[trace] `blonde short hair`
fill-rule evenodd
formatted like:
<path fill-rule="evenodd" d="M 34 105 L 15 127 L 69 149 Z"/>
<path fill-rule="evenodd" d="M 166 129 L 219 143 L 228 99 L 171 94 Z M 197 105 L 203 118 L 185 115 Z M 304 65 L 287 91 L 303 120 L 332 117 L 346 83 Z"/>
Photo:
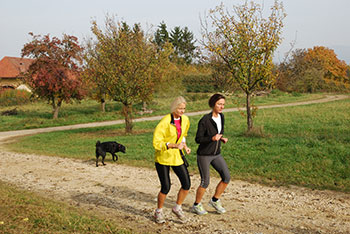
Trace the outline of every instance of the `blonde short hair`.
<path fill-rule="evenodd" d="M 183 103 L 187 104 L 186 100 L 181 96 L 177 96 L 179 97 L 175 98 L 170 107 L 171 113 L 175 112 L 175 111 L 179 105 Z"/>

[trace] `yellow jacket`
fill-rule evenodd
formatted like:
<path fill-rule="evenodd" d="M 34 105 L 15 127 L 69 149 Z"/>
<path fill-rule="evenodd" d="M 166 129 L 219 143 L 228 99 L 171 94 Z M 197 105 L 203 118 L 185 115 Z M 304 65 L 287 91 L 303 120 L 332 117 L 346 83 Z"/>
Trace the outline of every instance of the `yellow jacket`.
<path fill-rule="evenodd" d="M 177 141 L 177 132 L 176 127 L 174 123 L 174 119 L 172 114 L 168 114 L 162 118 L 156 127 L 153 136 L 153 146 L 155 149 L 155 162 L 163 165 L 176 166 L 182 165 L 184 163 L 181 157 L 179 149 L 168 149 L 166 143 L 178 143 L 182 142 L 183 138 L 187 136 L 187 133 L 190 125 L 189 118 L 183 114 L 181 117 L 181 135 Z"/>

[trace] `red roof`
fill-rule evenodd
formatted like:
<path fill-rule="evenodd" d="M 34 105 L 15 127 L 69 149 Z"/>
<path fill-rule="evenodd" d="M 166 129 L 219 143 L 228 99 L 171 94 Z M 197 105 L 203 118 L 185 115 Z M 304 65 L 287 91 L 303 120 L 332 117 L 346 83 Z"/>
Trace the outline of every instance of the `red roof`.
<path fill-rule="evenodd" d="M 13 57 L 9 57 L 5 56 L 1 61 L 0 59 L 0 78 L 14 78 L 18 77 L 21 73 L 27 71 L 30 65 L 34 60 L 32 59 Z"/>

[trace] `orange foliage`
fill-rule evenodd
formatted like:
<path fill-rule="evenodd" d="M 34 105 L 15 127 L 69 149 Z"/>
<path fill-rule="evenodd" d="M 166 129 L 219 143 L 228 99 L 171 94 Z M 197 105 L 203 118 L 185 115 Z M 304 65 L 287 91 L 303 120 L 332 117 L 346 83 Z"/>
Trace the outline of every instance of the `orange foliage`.
<path fill-rule="evenodd" d="M 312 48 L 314 49 L 308 49 L 305 56 L 305 60 L 310 63 L 319 65 L 321 69 L 325 71 L 325 80 L 330 79 L 330 80 L 343 81 L 346 79 L 347 65 L 344 61 L 338 59 L 336 54 L 335 54 L 334 50 L 327 48 L 323 46 L 316 46 Z"/>

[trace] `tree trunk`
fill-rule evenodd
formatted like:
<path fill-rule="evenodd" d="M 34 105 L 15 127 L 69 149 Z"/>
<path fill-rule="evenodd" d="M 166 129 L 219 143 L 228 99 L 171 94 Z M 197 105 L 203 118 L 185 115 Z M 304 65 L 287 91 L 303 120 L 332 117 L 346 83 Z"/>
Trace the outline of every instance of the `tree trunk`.
<path fill-rule="evenodd" d="M 143 101 L 142 102 L 142 110 L 143 112 L 147 111 L 147 103 Z"/>
<path fill-rule="evenodd" d="M 126 133 L 132 133 L 133 124 L 132 119 L 132 104 L 124 104 L 123 102 L 123 114 L 125 118 L 125 129 Z"/>
<path fill-rule="evenodd" d="M 105 103 L 106 105 L 105 100 L 106 94 L 102 94 L 101 101 L 101 110 L 104 114 L 105 112 Z"/>
<path fill-rule="evenodd" d="M 247 128 L 248 132 L 252 130 L 253 126 L 253 120 L 251 110 L 251 102 L 250 104 L 251 95 L 250 93 L 246 93 L 246 102 L 247 118 Z"/>
<path fill-rule="evenodd" d="M 58 106 L 54 106 L 54 108 L 53 119 L 57 119 L 58 117 L 59 112 L 62 102 L 62 100 L 58 100 L 57 105 Z"/>

